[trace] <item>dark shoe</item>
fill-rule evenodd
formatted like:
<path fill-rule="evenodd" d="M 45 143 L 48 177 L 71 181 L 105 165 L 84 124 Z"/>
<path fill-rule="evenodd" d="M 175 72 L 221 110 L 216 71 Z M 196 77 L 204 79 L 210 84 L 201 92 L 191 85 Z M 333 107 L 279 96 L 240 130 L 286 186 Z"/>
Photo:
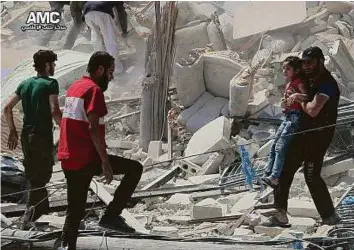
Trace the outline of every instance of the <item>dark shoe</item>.
<path fill-rule="evenodd" d="M 135 229 L 129 226 L 125 221 L 125 219 L 120 216 L 115 216 L 103 215 L 99 222 L 99 226 L 103 228 L 121 232 L 124 233 L 135 233 Z"/>
<path fill-rule="evenodd" d="M 292 225 L 287 222 L 283 222 L 279 220 L 277 216 L 272 216 L 268 219 L 269 220 L 260 224 L 261 226 L 270 227 L 275 227 L 288 228 L 292 227 L 290 226 Z"/>
<path fill-rule="evenodd" d="M 328 225 L 336 225 L 340 223 L 341 223 L 341 219 L 337 213 L 335 211 L 334 214 L 331 216 L 327 218 L 324 218 L 322 221 L 323 224 Z"/>

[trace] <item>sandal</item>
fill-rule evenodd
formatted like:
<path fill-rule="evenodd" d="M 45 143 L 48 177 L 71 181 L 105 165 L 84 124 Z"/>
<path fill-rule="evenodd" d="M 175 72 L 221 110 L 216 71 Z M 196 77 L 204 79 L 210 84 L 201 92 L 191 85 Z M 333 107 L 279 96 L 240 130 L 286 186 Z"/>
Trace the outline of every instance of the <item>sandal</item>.
<path fill-rule="evenodd" d="M 269 227 L 273 227 L 290 228 L 291 226 L 291 224 L 282 222 L 280 221 L 279 220 L 276 216 L 271 216 L 268 220 L 267 222 L 264 222 L 260 224 L 262 226 Z"/>

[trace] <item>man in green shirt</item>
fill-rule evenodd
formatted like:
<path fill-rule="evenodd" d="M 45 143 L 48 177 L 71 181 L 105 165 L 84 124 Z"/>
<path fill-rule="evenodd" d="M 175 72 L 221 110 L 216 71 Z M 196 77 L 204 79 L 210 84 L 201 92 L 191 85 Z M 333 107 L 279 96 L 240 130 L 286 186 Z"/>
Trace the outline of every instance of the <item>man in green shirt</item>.
<path fill-rule="evenodd" d="M 23 164 L 25 169 L 25 173 L 30 185 L 29 195 L 27 203 L 27 211 L 23 220 L 24 224 L 22 228 L 25 229 L 27 222 L 32 222 L 36 220 L 43 214 L 48 214 L 49 210 L 49 206 L 48 193 L 45 186 L 50 180 L 54 163 L 53 156 L 53 126 L 52 119 L 54 118 L 56 124 L 60 125 L 62 114 L 59 108 L 58 99 L 59 90 L 58 81 L 49 77 L 54 75 L 55 63 L 57 56 L 52 50 L 40 50 L 33 55 L 35 69 L 37 72 L 37 76 L 24 80 L 18 87 L 14 94 L 10 99 L 4 109 L 6 120 L 9 126 L 10 132 L 8 140 L 8 147 L 12 150 L 16 148 L 18 144 L 18 135 L 14 123 L 12 110 L 21 100 L 24 114 L 23 123 L 23 127 L 21 135 L 21 143 L 24 156 Z"/>

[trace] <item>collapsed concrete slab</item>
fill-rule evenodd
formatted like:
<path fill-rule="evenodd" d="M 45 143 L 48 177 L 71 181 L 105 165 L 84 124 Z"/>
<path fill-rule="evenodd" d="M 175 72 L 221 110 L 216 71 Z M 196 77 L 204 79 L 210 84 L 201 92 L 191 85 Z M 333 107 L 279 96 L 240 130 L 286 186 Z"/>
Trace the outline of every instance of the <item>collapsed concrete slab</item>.
<path fill-rule="evenodd" d="M 198 173 L 198 175 L 214 174 L 219 172 L 219 167 L 224 157 L 224 155 L 216 152 L 212 154 L 211 154 L 207 161 L 201 166 L 201 170 Z"/>
<path fill-rule="evenodd" d="M 354 61 L 350 53 L 342 40 L 336 40 L 333 45 L 333 46 L 330 50 L 330 55 L 333 59 L 335 63 L 338 67 L 338 69 L 341 73 L 342 77 L 347 81 L 351 81 L 350 82 L 354 81 Z"/>
<path fill-rule="evenodd" d="M 210 156 L 207 152 L 228 148 L 230 145 L 229 139 L 231 134 L 231 123 L 229 119 L 225 117 L 219 117 L 213 121 L 203 127 L 194 134 L 190 140 L 185 151 L 185 156 L 190 156 L 192 157 L 188 157 L 188 160 L 196 164 L 204 164 Z M 196 154 L 202 154 L 197 156 L 191 156 Z"/>
<path fill-rule="evenodd" d="M 249 114 L 254 114 L 265 107 L 269 104 L 268 98 L 269 94 L 269 90 L 267 89 L 266 89 L 259 92 L 254 95 L 254 100 L 250 103 L 248 105 L 247 112 L 251 113 Z"/>

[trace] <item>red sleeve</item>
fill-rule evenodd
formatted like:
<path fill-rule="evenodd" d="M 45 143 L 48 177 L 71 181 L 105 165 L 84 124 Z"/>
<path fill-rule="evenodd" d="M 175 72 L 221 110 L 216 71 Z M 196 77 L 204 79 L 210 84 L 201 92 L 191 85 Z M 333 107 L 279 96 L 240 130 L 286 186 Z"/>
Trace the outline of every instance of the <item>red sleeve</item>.
<path fill-rule="evenodd" d="M 103 117 L 104 116 L 108 113 L 103 93 L 98 87 L 91 87 L 85 94 L 84 98 L 85 102 L 85 109 L 87 116 L 90 112 L 94 112 L 97 113 L 99 117 Z"/>

